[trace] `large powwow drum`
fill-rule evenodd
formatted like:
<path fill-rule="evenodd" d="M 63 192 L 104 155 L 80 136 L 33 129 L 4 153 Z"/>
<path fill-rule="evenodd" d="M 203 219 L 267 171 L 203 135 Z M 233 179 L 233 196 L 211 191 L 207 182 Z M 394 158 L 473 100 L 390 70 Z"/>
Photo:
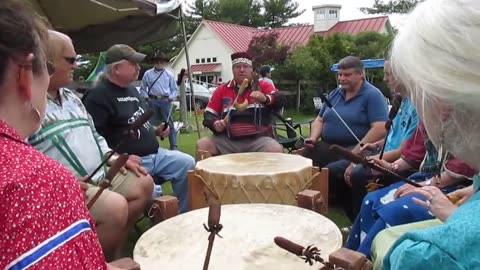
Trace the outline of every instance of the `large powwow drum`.
<path fill-rule="evenodd" d="M 216 237 L 214 242 L 209 265 L 210 270 L 247 270 L 319 269 L 321 264 L 317 263 L 313 266 L 308 265 L 301 259 L 277 246 L 274 242 L 275 236 L 282 236 L 294 242 L 304 246 L 313 245 L 320 249 L 322 258 L 328 259 L 328 255 L 341 247 L 342 237 L 338 227 L 331 221 L 325 217 L 315 212 L 294 206 L 271 204 L 238 204 L 234 205 L 222 205 L 220 223 L 223 227 L 219 234 L 222 238 Z M 134 251 L 134 260 L 140 264 L 142 270 L 171 269 L 202 269 L 208 245 L 208 233 L 202 225 L 207 224 L 208 214 L 208 208 L 201 208 L 169 219 L 155 226 L 143 234 L 136 244 Z"/>
<path fill-rule="evenodd" d="M 202 160 L 198 162 L 194 172 L 194 181 L 200 182 L 203 186 L 203 193 L 207 195 L 207 200 L 213 193 L 218 195 L 221 204 L 254 203 L 270 203 L 296 205 L 295 197 L 297 193 L 311 187 L 315 174 L 313 169 L 311 160 L 298 155 L 294 155 L 278 153 L 238 153 L 212 157 Z"/>

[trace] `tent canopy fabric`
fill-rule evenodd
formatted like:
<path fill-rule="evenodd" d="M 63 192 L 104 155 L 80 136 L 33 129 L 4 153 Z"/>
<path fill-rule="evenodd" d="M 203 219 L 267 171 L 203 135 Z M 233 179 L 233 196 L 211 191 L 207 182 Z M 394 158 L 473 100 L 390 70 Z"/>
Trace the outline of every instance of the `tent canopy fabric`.
<path fill-rule="evenodd" d="M 53 29 L 63 32 L 72 38 L 78 53 L 97 52 L 104 51 L 114 44 L 123 43 L 135 46 L 169 38 L 176 34 L 177 25 L 181 10 L 179 0 L 29 0 L 37 12 L 48 21 Z"/>
<path fill-rule="evenodd" d="M 385 60 L 383 59 L 364 59 L 366 60 L 362 60 L 362 61 L 364 65 L 364 69 L 370 69 L 379 68 L 383 68 Z M 338 72 L 338 63 L 331 65 L 331 71 L 336 72 Z"/>

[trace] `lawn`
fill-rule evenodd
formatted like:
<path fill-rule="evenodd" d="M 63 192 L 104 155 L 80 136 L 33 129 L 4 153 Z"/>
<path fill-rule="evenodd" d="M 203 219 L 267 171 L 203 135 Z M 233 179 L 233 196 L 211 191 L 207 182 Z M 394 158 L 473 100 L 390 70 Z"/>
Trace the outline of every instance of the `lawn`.
<path fill-rule="evenodd" d="M 188 121 L 192 128 L 192 130 L 188 133 L 178 135 L 178 149 L 195 157 L 195 146 L 198 139 L 194 116 L 189 114 Z M 348 218 L 345 215 L 342 210 L 334 207 L 330 207 L 328 217 L 340 228 L 350 225 Z M 140 236 L 138 232 L 131 233 L 125 250 L 125 256 L 131 256 L 135 244 L 139 236 Z M 311 115 L 305 115 L 287 111 L 282 115 L 292 118 L 293 122 L 308 120 L 314 117 Z M 150 227 L 150 223 L 146 218 L 139 223 L 140 232 L 144 232 Z M 173 194 L 170 183 L 168 182 L 163 185 L 162 186 L 164 194 Z M 201 128 L 201 136 L 203 137 L 212 134 L 208 129 Z M 303 134 L 308 135 L 309 133 L 309 125 L 307 124 L 302 127 Z M 167 149 L 169 148 L 169 144 L 168 139 L 160 142 L 161 146 Z M 203 119 L 203 115 L 199 115 L 198 118 L 200 125 Z M 278 133 L 281 134 L 282 130 Z M 177 115 L 176 119 L 179 119 Z"/>

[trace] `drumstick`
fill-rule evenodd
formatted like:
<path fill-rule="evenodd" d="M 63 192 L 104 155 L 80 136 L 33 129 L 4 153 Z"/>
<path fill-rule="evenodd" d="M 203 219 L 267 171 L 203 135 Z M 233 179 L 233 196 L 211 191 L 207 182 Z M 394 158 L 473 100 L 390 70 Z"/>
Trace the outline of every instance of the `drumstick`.
<path fill-rule="evenodd" d="M 396 173 L 370 161 L 363 157 L 359 155 L 353 153 L 347 149 L 344 148 L 337 145 L 333 145 L 328 149 L 333 153 L 335 153 L 340 156 L 352 162 L 352 163 L 361 164 L 375 170 L 387 175 L 393 176 L 398 179 L 413 186 L 418 187 L 424 187 L 418 183 L 408 179 Z M 451 202 L 455 204 L 460 198 L 454 196 L 450 196 L 446 195 Z"/>
<path fill-rule="evenodd" d="M 210 234 L 208 238 L 209 243 L 208 246 L 206 256 L 204 262 L 203 270 L 207 270 L 208 268 L 214 241 L 215 237 L 215 235 L 221 236 L 217 234 L 219 233 L 223 227 L 219 222 L 220 221 L 221 209 L 221 205 L 220 205 L 216 203 L 212 203 L 209 205 L 208 222 L 208 227 L 204 224 L 203 226 Z"/>
<path fill-rule="evenodd" d="M 325 97 L 323 93 L 320 94 L 320 99 L 330 108 L 339 119 L 342 123 L 356 140 L 359 144 L 361 146 L 365 145 L 361 141 L 355 134 L 343 119 L 336 110 L 326 96 Z"/>
<path fill-rule="evenodd" d="M 385 147 L 387 143 L 389 133 L 392 126 L 393 120 L 396 116 L 400 108 L 403 99 L 401 95 L 397 94 L 396 94 L 393 99 L 392 107 L 391 108 L 389 114 L 389 118 L 385 125 L 386 132 L 383 145 L 381 151 L 379 155 L 379 159 L 382 159 L 385 149 Z"/>
<path fill-rule="evenodd" d="M 129 126 L 123 135 L 125 136 L 115 147 L 114 149 L 116 149 L 126 142 L 128 142 L 126 141 L 135 135 L 132 133 L 137 131 L 153 116 L 154 112 L 153 110 L 148 110 L 143 114 Z M 95 170 L 86 178 L 84 182 L 89 182 L 94 175 L 108 162 L 115 152 L 111 150 L 105 157 L 105 158 Z"/>
<path fill-rule="evenodd" d="M 298 256 L 302 256 L 304 255 L 303 250 L 304 252 L 304 247 L 292 242 L 292 241 L 286 239 L 282 237 L 275 237 L 274 240 L 275 244 L 276 244 L 283 249 L 284 249 Z"/>
<path fill-rule="evenodd" d="M 321 254 L 319 249 L 313 246 L 309 246 L 306 248 L 282 237 L 274 237 L 274 241 L 279 247 L 288 251 L 305 260 L 305 262 L 311 265 L 315 262 L 319 262 L 323 264 L 328 269 L 335 269 L 335 265 L 331 263 L 326 261 L 320 256 Z"/>
<path fill-rule="evenodd" d="M 368 160 L 366 158 L 351 152 L 347 149 L 337 145 L 332 145 L 329 149 L 330 152 L 335 154 L 356 164 L 361 164 L 379 172 L 393 176 L 400 180 L 405 182 L 416 187 L 423 187 L 419 184 L 400 175 Z"/>
<path fill-rule="evenodd" d="M 105 178 L 100 184 L 100 189 L 99 189 L 88 203 L 86 208 L 90 209 L 105 189 L 109 187 L 114 178 L 127 161 L 129 157 L 129 155 L 127 154 L 123 154 L 119 156 L 119 157 L 112 165 L 107 172 Z"/>
<path fill-rule="evenodd" d="M 232 110 L 232 106 L 235 106 L 236 102 L 237 103 L 239 96 L 241 96 L 248 85 L 249 81 L 246 77 L 242 82 L 242 84 L 241 84 L 236 97 L 234 100 L 233 104 L 230 106 L 226 116 L 225 116 L 223 120 L 228 120 L 228 117 L 230 113 Z"/>

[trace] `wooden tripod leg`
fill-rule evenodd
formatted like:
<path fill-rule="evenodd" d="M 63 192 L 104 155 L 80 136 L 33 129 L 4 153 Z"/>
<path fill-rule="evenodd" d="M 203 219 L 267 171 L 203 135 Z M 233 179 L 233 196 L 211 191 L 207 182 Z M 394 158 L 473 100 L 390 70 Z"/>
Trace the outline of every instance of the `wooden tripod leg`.
<path fill-rule="evenodd" d="M 312 175 L 316 175 L 319 171 L 321 173 L 315 177 L 312 181 L 311 187 L 309 192 L 304 193 L 300 192 L 301 196 L 297 196 L 297 198 L 307 198 L 305 199 L 300 199 L 303 201 L 298 200 L 299 206 L 303 208 L 307 208 L 320 213 L 323 215 L 328 215 L 328 198 L 329 200 L 328 192 L 329 188 L 328 183 L 328 168 L 322 168 L 321 170 L 317 167 L 312 167 Z M 306 205 L 309 200 L 310 202 L 310 207 Z M 316 191 L 320 193 L 312 192 Z M 300 206 L 300 202 L 302 205 L 304 206 Z"/>
<path fill-rule="evenodd" d="M 189 202 L 190 210 L 193 210 L 205 207 L 207 206 L 207 202 L 206 202 L 204 194 L 204 185 L 202 181 L 196 175 L 196 174 L 195 170 L 191 170 L 188 172 L 188 176 Z"/>
<path fill-rule="evenodd" d="M 368 270 L 372 269 L 372 263 L 367 259 L 365 255 L 359 252 L 344 248 L 342 248 L 334 252 L 329 255 L 329 262 L 333 263 L 337 267 L 344 269 L 359 270 Z"/>
<path fill-rule="evenodd" d="M 152 210 L 153 220 L 154 224 L 157 224 L 165 220 L 175 216 L 178 215 L 179 211 L 179 201 L 176 197 L 168 195 L 164 195 L 154 199 L 153 205 L 152 206 Z"/>

